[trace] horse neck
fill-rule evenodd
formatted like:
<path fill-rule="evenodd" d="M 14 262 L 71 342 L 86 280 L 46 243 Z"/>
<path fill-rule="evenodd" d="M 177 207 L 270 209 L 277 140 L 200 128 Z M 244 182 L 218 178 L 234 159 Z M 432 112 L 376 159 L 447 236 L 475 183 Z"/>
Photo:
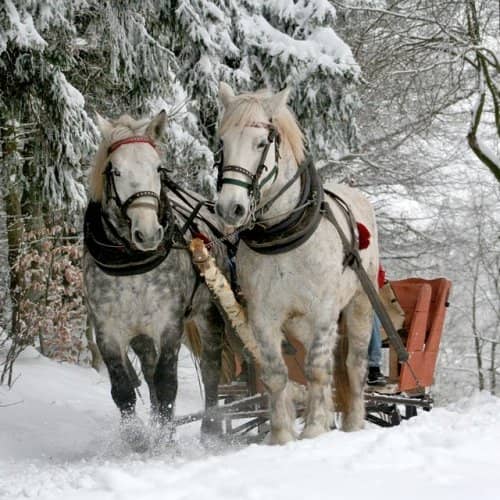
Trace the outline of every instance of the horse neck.
<path fill-rule="evenodd" d="M 301 180 L 299 177 L 291 186 L 278 197 L 267 211 L 263 214 L 261 218 L 264 222 L 264 226 L 269 226 L 274 225 L 286 219 L 299 202 L 301 189 Z M 291 155 L 287 155 L 279 160 L 279 174 L 273 186 L 262 200 L 262 205 L 265 205 L 265 203 L 278 193 L 281 188 L 297 173 L 297 163 Z"/>

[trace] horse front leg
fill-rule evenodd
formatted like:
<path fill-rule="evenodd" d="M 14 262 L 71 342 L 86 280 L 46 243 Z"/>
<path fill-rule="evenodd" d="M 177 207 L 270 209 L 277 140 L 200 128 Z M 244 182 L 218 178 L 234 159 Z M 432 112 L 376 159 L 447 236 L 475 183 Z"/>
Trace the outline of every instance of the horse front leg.
<path fill-rule="evenodd" d="M 200 365 L 205 395 L 205 410 L 207 414 L 202 420 L 201 428 L 202 440 L 212 436 L 220 436 L 222 433 L 222 418 L 211 411 L 218 406 L 218 389 L 221 373 L 221 359 L 223 340 L 224 324 L 215 307 L 212 307 L 208 313 L 202 317 L 196 318 L 196 325 L 201 339 L 202 349 Z"/>
<path fill-rule="evenodd" d="M 368 298 L 363 292 L 358 292 L 353 298 L 345 310 L 345 316 L 346 332 L 348 340 L 348 352 L 346 361 L 346 365 L 349 382 L 350 392 L 350 400 L 348 403 L 348 409 L 342 420 L 342 430 L 347 431 L 355 431 L 364 428 L 365 409 L 364 398 L 364 385 L 366 380 L 368 347 L 371 335 L 373 316 L 372 308 Z"/>
<path fill-rule="evenodd" d="M 121 434 L 124 440 L 137 452 L 144 452 L 149 446 L 146 430 L 140 419 L 136 416 L 135 411 L 136 397 L 134 385 L 128 373 L 124 359 L 126 349 L 120 345 L 117 340 L 101 331 L 97 330 L 96 333 L 97 344 L 109 374 L 111 385 L 111 393 L 113 400 L 120 411 L 121 415 Z"/>
<path fill-rule="evenodd" d="M 178 324 L 178 328 L 163 335 L 160 350 L 158 361 L 154 376 L 154 382 L 156 390 L 157 402 L 157 413 L 156 418 L 158 423 L 163 430 L 167 432 L 167 440 L 171 440 L 174 432 L 173 420 L 178 384 L 177 368 L 182 328 L 182 324 Z"/>
<path fill-rule="evenodd" d="M 333 368 L 333 347 L 337 332 L 336 321 L 330 321 L 316 325 L 312 341 L 308 348 L 305 363 L 305 374 L 308 384 L 307 403 L 304 428 L 301 434 L 300 438 L 313 438 L 330 430 L 333 425 L 333 406 L 331 385 Z"/>
<path fill-rule="evenodd" d="M 282 356 L 282 337 L 279 323 L 270 327 L 252 325 L 256 339 L 260 349 L 261 357 L 260 367 L 261 371 L 260 377 L 270 396 L 270 421 L 271 427 L 269 444 L 283 444 L 296 439 L 294 424 L 296 416 L 291 387 L 288 378 L 288 371 Z"/>
<path fill-rule="evenodd" d="M 156 350 L 153 339 L 144 335 L 139 335 L 132 340 L 130 345 L 140 360 L 141 366 L 145 381 L 147 383 L 150 396 L 151 410 L 153 417 L 157 415 L 158 411 L 158 401 L 154 379 L 158 356 Z"/>

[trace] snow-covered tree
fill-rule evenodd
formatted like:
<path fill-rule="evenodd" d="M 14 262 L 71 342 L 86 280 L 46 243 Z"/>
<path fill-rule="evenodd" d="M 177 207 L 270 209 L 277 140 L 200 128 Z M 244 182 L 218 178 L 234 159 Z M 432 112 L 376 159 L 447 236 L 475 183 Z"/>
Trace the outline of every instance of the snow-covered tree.
<path fill-rule="evenodd" d="M 276 2 L 241 0 L 173 0 L 169 2 L 126 0 L 119 2 L 108 0 L 5 0 L 0 7 L 0 140 L 2 151 L 2 198 L 10 221 L 8 232 L 11 274 L 12 332 L 23 322 L 18 306 L 23 298 L 22 284 L 14 270 L 19 260 L 25 231 L 42 230 L 54 210 L 75 214 L 86 204 L 86 171 L 99 138 L 93 120 L 95 110 L 112 119 L 124 113 L 139 117 L 166 109 L 170 116 L 164 144 L 166 166 L 170 168 L 175 179 L 196 189 L 213 187 L 213 155 L 216 139 L 219 80 L 227 81 L 241 91 L 269 87 L 276 90 L 290 84 L 293 90 L 291 103 L 309 140 L 311 153 L 318 160 L 334 157 L 356 148 L 357 130 L 353 117 L 358 101 L 355 87 L 361 73 L 349 48 L 334 32 L 336 11 L 327 0 L 283 0 Z"/>
<path fill-rule="evenodd" d="M 223 79 L 240 91 L 269 87 L 276 90 L 289 85 L 293 90 L 290 102 L 309 140 L 310 152 L 318 160 L 332 157 L 355 148 L 358 142 L 353 114 L 358 105 L 355 84 L 359 79 L 360 71 L 349 48 L 338 36 L 333 29 L 336 13 L 334 8 L 327 0 L 308 0 L 271 2 L 248 0 L 228 0 L 221 2 L 206 0 L 180 0 L 170 14 L 171 45 L 179 64 L 178 76 L 186 88 L 199 103 L 200 119 L 207 137 L 213 139 L 216 126 L 218 82 Z"/>
<path fill-rule="evenodd" d="M 89 152 L 95 141 L 93 124 L 84 107 L 85 103 L 83 96 L 66 78 L 65 71 L 74 62 L 72 53 L 74 30 L 70 21 L 74 13 L 73 3 L 61 1 L 27 1 L 17 2 L 6 0 L 0 13 L 0 65 L 2 72 L 2 93 L 0 97 L 0 111 L 4 128 L 10 138 L 2 149 L 3 164 L 2 175 L 5 181 L 2 185 L 19 191 L 23 199 L 38 205 L 45 203 L 53 208 L 67 204 L 73 208 L 82 207 L 86 200 L 82 180 L 82 160 Z M 23 160 L 15 162 L 18 168 L 9 159 L 15 156 Z"/>

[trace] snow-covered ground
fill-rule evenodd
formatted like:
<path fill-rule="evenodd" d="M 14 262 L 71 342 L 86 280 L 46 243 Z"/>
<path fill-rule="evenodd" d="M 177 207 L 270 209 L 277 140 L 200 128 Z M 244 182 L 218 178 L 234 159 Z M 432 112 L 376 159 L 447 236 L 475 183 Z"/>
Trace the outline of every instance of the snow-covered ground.
<path fill-rule="evenodd" d="M 500 400 L 483 393 L 422 415 L 395 428 L 383 429 L 372 426 L 361 432 L 350 434 L 335 431 L 314 440 L 296 442 L 279 448 L 262 445 L 205 449 L 198 442 L 198 424 L 189 424 L 178 433 L 176 449 L 157 449 L 143 455 L 135 454 L 121 444 L 117 429 L 118 415 L 110 398 L 108 380 L 90 369 L 53 362 L 40 356 L 33 350 L 28 350 L 17 364 L 17 380 L 12 391 L 0 386 L 0 499 L 11 500 L 22 498 L 124 500 L 190 500 L 359 499 L 368 500 L 405 498 L 423 500 L 500 499 Z M 181 358 L 178 415 L 201 407 L 200 392 L 188 352 L 182 351 Z M 146 407 L 140 403 L 142 413 L 146 414 Z"/>

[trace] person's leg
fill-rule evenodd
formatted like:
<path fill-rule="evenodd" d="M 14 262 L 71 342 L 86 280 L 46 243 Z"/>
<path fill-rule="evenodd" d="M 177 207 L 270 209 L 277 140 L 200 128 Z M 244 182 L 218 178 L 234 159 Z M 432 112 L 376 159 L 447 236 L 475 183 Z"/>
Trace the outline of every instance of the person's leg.
<path fill-rule="evenodd" d="M 378 317 L 375 313 L 373 323 L 371 337 L 368 349 L 368 367 L 380 367 L 381 359 L 381 336 L 380 329 L 381 325 Z"/>
<path fill-rule="evenodd" d="M 368 385 L 383 386 L 386 384 L 386 377 L 381 373 L 380 366 L 382 357 L 381 346 L 381 331 L 380 333 L 381 324 L 379 319 L 375 313 L 374 317 L 371 337 L 368 350 L 368 379 L 367 381 Z"/>

